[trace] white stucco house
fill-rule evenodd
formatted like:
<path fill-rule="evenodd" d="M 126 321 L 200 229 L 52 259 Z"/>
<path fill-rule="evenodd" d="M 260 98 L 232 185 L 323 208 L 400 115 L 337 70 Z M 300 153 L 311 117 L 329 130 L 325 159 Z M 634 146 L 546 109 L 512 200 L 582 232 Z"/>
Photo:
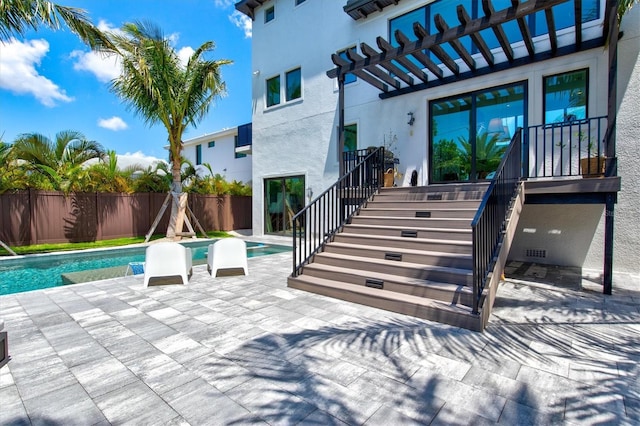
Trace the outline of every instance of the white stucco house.
<path fill-rule="evenodd" d="M 219 174 L 229 182 L 236 181 L 248 184 L 252 183 L 252 139 L 251 122 L 243 125 L 222 130 L 212 133 L 206 134 L 184 141 L 182 155 L 195 165 L 198 173 L 203 176 L 209 174 L 209 170 L 203 165 L 209 164 L 214 174 Z"/>
<path fill-rule="evenodd" d="M 624 17 L 617 46 L 617 64 L 610 65 L 608 11 L 615 10 L 617 2 L 594 0 L 526 1 L 514 7 L 510 0 L 492 0 L 487 12 L 482 1 L 366 0 L 241 0 L 235 7 L 253 20 L 252 56 L 253 70 L 253 233 L 288 233 L 287 220 L 271 221 L 272 211 L 296 211 L 335 182 L 340 175 L 342 152 L 376 146 L 395 138 L 394 152 L 399 161 L 395 184 L 408 187 L 412 172 L 417 171 L 417 185 L 480 180 L 492 177 L 482 171 L 479 156 L 470 160 L 473 165 L 446 167 L 438 156 L 453 144 L 462 149 L 461 142 L 468 140 L 478 146 L 481 132 L 498 135 L 498 146 L 507 144 L 518 126 L 528 135 L 528 180 L 564 179 L 563 173 L 549 172 L 575 153 L 577 138 L 586 138 L 586 127 L 569 133 L 574 151 L 562 160 L 554 159 L 570 145 L 556 140 L 556 152 L 544 151 L 533 142 L 555 125 L 589 122 L 590 136 L 603 141 L 607 128 L 615 129 L 613 153 L 617 162 L 609 203 L 616 205 L 613 239 L 616 272 L 638 272 L 640 236 L 635 227 L 640 218 L 639 185 L 639 122 L 638 115 L 640 28 L 640 8 L 634 8 Z M 572 265 L 602 270 L 605 253 L 606 194 L 532 194 L 522 213 L 510 258 L 560 265 Z M 467 34 L 418 53 L 412 43 L 437 43 L 428 34 L 448 35 L 447 28 L 465 28 Z M 517 10 L 521 19 L 508 18 L 506 14 Z M 617 127 L 608 126 L 607 120 L 617 116 Z M 543 258 L 527 258 L 527 254 L 545 253 Z M 575 9 L 582 10 L 582 19 L 575 19 Z M 613 75 L 617 90 L 609 92 Z M 535 14 L 524 9 L 537 7 Z"/>

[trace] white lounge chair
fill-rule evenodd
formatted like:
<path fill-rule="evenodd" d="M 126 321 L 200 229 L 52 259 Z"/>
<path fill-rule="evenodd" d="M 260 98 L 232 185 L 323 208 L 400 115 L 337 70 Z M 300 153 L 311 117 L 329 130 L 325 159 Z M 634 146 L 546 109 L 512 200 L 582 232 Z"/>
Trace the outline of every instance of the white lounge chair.
<path fill-rule="evenodd" d="M 244 240 L 237 238 L 223 238 L 208 246 L 208 254 L 207 259 L 208 269 L 212 276 L 215 277 L 219 269 L 243 269 L 245 275 L 248 275 L 248 268 L 246 244 Z"/>
<path fill-rule="evenodd" d="M 163 242 L 150 245 L 147 247 L 145 256 L 144 279 L 144 286 L 147 287 L 151 278 L 179 276 L 185 286 L 188 282 L 188 276 L 192 270 L 192 256 L 191 249 L 177 243 L 171 242 Z"/>

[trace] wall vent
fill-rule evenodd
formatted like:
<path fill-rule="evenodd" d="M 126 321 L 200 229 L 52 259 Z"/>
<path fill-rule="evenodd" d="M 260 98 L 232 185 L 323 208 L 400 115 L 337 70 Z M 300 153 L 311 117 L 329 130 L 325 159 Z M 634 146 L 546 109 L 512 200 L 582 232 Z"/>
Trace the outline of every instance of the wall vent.
<path fill-rule="evenodd" d="M 525 257 L 536 258 L 546 258 L 546 250 L 544 249 L 525 249 Z"/>

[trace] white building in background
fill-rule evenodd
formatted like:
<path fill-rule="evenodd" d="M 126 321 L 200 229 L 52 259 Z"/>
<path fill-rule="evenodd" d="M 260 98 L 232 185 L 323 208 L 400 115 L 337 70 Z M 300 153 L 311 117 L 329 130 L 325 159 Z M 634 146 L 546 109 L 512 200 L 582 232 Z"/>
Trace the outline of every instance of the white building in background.
<path fill-rule="evenodd" d="M 209 174 L 208 170 L 203 164 L 209 164 L 214 174 L 219 174 L 229 182 L 236 181 L 251 185 L 252 179 L 252 139 L 251 122 L 240 126 L 222 130 L 184 141 L 182 154 L 187 159 L 192 162 L 201 176 Z"/>
<path fill-rule="evenodd" d="M 482 172 L 480 159 L 474 156 L 469 166 L 446 168 L 435 159 L 444 139 L 458 144 L 462 137 L 478 145 L 480 132 L 500 134 L 500 144 L 507 144 L 516 127 L 544 135 L 550 128 L 569 128 L 570 123 L 589 123 L 590 129 L 600 125 L 597 138 L 601 144 L 613 109 L 618 111 L 614 152 L 617 169 L 608 193 L 538 193 L 529 198 L 532 203 L 525 205 L 510 259 L 601 269 L 606 245 L 615 244 L 615 270 L 623 272 L 638 272 L 640 237 L 636 227 L 640 216 L 640 188 L 638 94 L 640 90 L 640 7 L 635 7 L 623 18 L 616 65 L 611 71 L 606 16 L 616 5 L 602 0 L 569 0 L 553 6 L 555 31 L 551 34 L 543 10 L 517 21 L 504 11 L 514 6 L 509 0 L 492 0 L 494 24 L 481 32 L 485 47 L 465 36 L 456 40 L 469 54 L 468 58 L 455 52 L 452 43 L 441 46 L 453 61 L 440 60 L 435 46 L 427 55 L 428 67 L 417 58 L 421 54 L 401 54 L 395 30 L 400 30 L 413 42 L 416 22 L 428 30 L 423 39 L 452 27 L 465 27 L 456 8 L 461 3 L 477 28 L 484 13 L 481 0 L 240 0 L 235 7 L 253 20 L 252 55 L 253 77 L 253 234 L 290 233 L 288 217 L 338 180 L 342 152 L 382 145 L 387 134 L 397 137 L 396 154 L 400 161 L 397 185 L 408 185 L 413 170 L 418 174 L 418 185 L 481 180 L 492 176 L 489 170 Z M 533 138 L 529 142 L 529 181 L 563 180 L 565 176 L 545 176 L 550 153 L 535 152 Z M 612 200 L 616 200 L 614 232 L 605 235 L 605 218 L 613 215 Z M 617 93 L 607 90 L 611 75 L 617 75 Z M 397 58 L 390 66 L 380 55 L 383 50 Z M 527 253 L 545 253 L 545 259 L 527 259 Z M 577 143 L 553 144 L 567 151 Z M 347 72 L 349 66 L 365 75 L 361 78 Z M 341 108 L 340 71 L 345 78 Z M 572 15 L 581 8 L 583 16 L 579 23 Z M 443 17 L 445 29 L 434 21 L 436 15 Z M 367 56 L 376 61 L 377 67 L 366 66 Z M 334 53 L 343 58 L 343 62 L 331 60 Z M 569 173 L 580 179 L 577 166 Z"/>

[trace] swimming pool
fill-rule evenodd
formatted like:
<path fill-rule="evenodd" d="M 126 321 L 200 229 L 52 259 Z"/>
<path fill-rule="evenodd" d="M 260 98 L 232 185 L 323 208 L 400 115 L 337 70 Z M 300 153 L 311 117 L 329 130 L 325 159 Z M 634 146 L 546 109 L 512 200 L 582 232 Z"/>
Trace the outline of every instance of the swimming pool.
<path fill-rule="evenodd" d="M 130 262 L 144 262 L 146 246 L 132 247 L 74 252 L 65 252 L 41 255 L 22 256 L 18 258 L 8 258 L 0 260 L 0 295 L 16 293 L 65 285 L 123 276 Z M 247 242 L 247 251 L 248 257 L 253 257 L 290 251 L 291 247 L 251 242 Z M 207 248 L 214 240 L 181 243 L 192 249 L 193 265 L 206 264 Z"/>

